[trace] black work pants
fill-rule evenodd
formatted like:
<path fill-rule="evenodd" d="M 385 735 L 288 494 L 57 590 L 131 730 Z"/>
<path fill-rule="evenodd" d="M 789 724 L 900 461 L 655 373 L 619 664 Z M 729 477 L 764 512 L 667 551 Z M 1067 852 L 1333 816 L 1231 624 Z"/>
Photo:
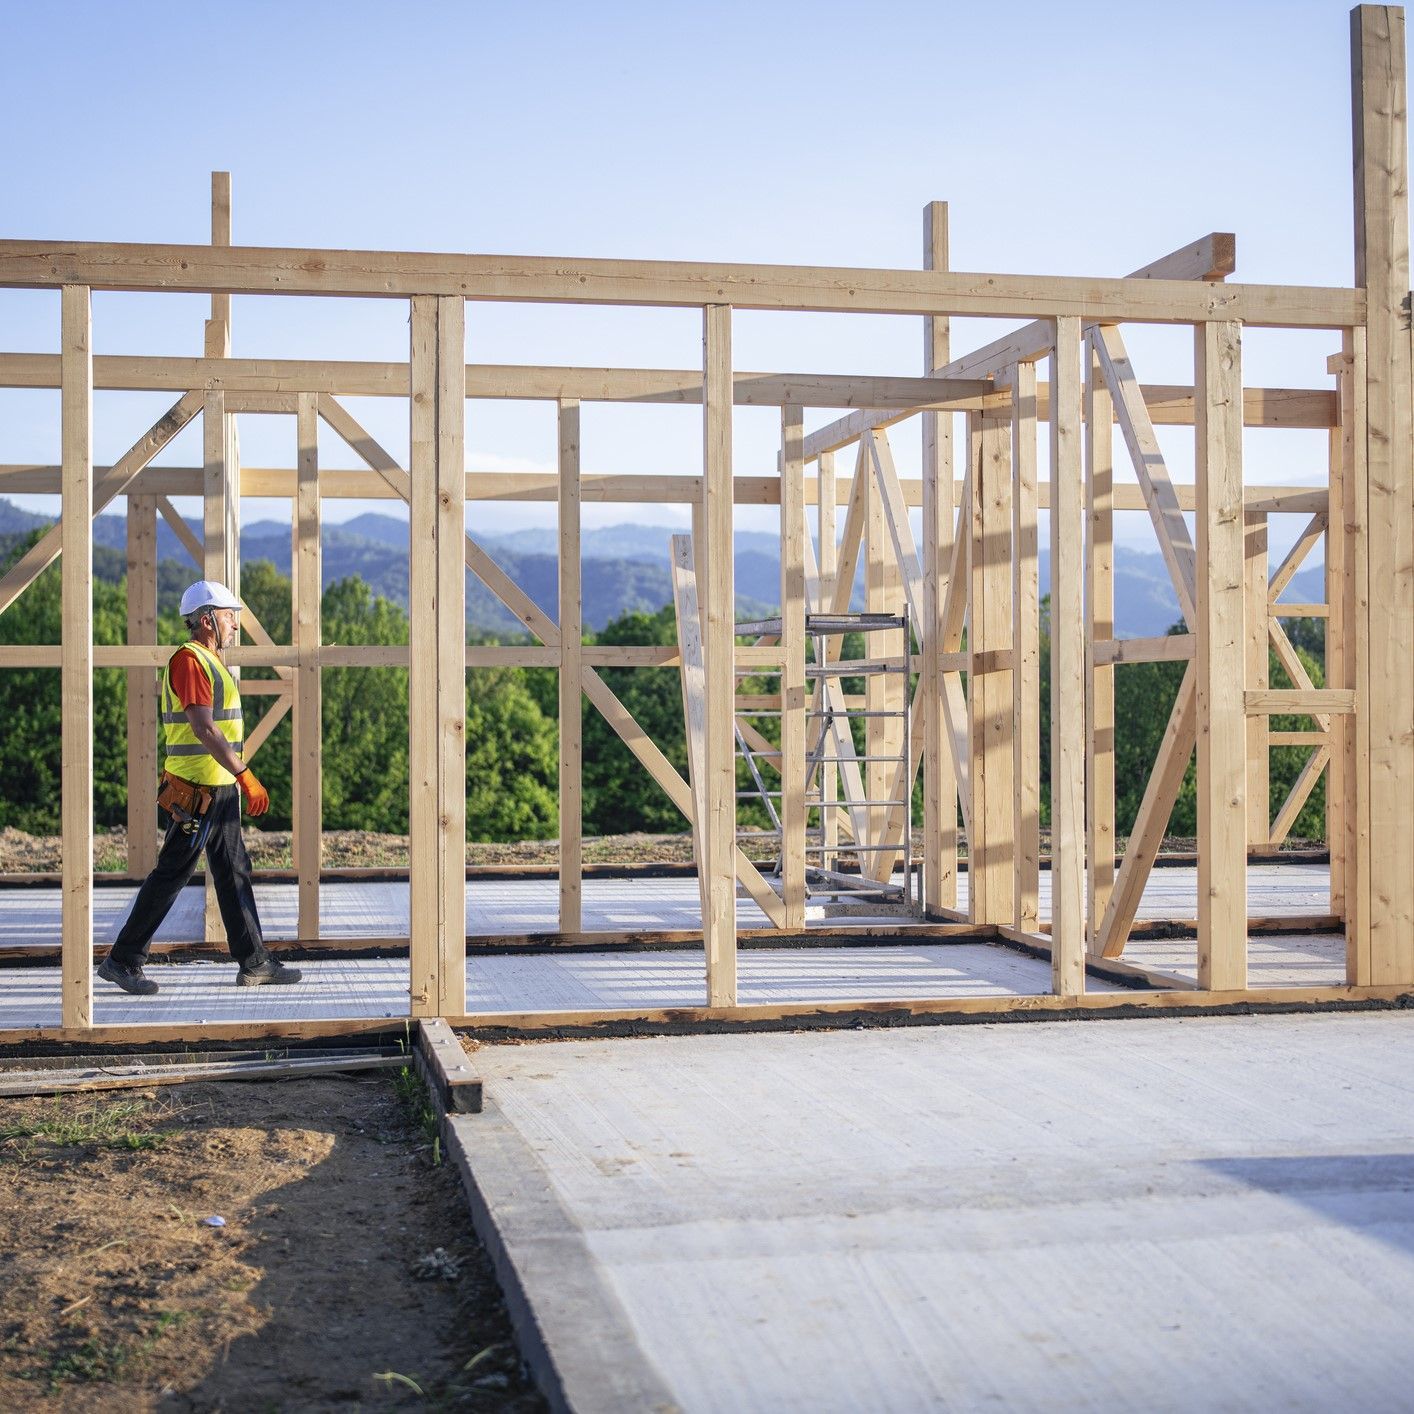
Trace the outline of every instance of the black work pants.
<path fill-rule="evenodd" d="M 242 839 L 240 790 L 235 784 L 213 788 L 213 800 L 198 829 L 190 833 L 174 822 L 168 827 L 156 866 L 141 886 L 129 916 L 112 947 L 111 959 L 127 968 L 145 963 L 151 940 L 192 875 L 204 849 L 217 897 L 230 951 L 236 962 L 250 967 L 265 961 L 266 953 L 252 889 L 250 861 Z"/>

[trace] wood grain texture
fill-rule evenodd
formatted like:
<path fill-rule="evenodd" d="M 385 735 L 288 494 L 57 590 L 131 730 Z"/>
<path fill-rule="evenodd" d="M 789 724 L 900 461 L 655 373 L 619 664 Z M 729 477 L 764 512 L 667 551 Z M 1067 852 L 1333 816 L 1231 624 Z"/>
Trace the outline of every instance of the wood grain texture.
<path fill-rule="evenodd" d="M 1195 384 L 1206 388 L 1196 431 L 1196 465 L 1199 507 L 1196 517 L 1198 565 L 1196 644 L 1197 817 L 1199 842 L 1198 917 L 1199 985 L 1204 990 L 1235 990 L 1246 986 L 1246 748 L 1242 683 L 1245 669 L 1244 602 L 1244 527 L 1240 406 L 1241 368 L 1240 329 L 1234 324 L 1212 323 L 1195 330 Z"/>
<path fill-rule="evenodd" d="M 293 557 L 294 643 L 299 659 L 294 682 L 293 737 L 293 854 L 298 877 L 298 937 L 317 938 L 320 934 L 319 886 L 322 861 L 322 675 L 318 651 L 321 644 L 322 546 L 318 443 L 318 411 L 316 394 L 300 393 L 297 412 L 298 490 L 295 504 Z"/>
<path fill-rule="evenodd" d="M 561 401 L 557 412 L 559 476 L 558 577 L 560 643 L 559 660 L 559 906 L 561 931 L 578 931 L 582 925 L 582 782 L 583 746 L 581 681 L 583 624 L 581 549 L 581 501 L 580 408 L 577 402 Z"/>
<path fill-rule="evenodd" d="M 91 331 L 90 290 L 80 286 L 64 286 L 61 297 L 61 355 L 63 370 L 61 401 L 61 440 L 64 476 L 62 529 L 61 804 L 62 847 L 62 1025 L 71 1030 L 92 1025 L 93 839 L 93 640 L 91 516 L 93 512 Z"/>
<path fill-rule="evenodd" d="M 1052 981 L 1055 994 L 1074 997 L 1085 991 L 1085 727 L 1084 573 L 1083 553 L 1085 506 L 1081 437 L 1081 332 L 1078 320 L 1058 318 L 1052 361 L 1051 462 L 1056 504 L 1050 515 L 1052 584 L 1051 605 L 1051 699 Z"/>
<path fill-rule="evenodd" d="M 1414 364 L 1411 359 L 1408 150 L 1405 20 L 1402 6 L 1360 5 L 1351 12 L 1352 91 L 1354 123 L 1355 283 L 1367 291 L 1364 431 L 1369 648 L 1378 658 L 1370 664 L 1364 711 L 1368 721 L 1365 749 L 1357 753 L 1362 787 L 1369 800 L 1369 981 L 1385 985 L 1414 981 L 1414 407 Z"/>
<path fill-rule="evenodd" d="M 731 305 L 715 304 L 705 307 L 703 328 L 704 390 L 703 435 L 704 515 L 698 583 L 704 641 L 705 695 L 706 788 L 704 792 L 703 851 L 708 880 L 709 913 L 705 920 L 708 1005 L 731 1006 L 736 1002 L 736 914 L 735 910 L 736 754 L 734 727 L 734 568 L 732 474 Z"/>

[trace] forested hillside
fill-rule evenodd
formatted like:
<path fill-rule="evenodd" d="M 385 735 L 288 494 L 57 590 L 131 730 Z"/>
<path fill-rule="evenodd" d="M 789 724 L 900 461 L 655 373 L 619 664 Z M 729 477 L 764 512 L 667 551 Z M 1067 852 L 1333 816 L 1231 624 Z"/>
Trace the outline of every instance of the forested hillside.
<path fill-rule="evenodd" d="M 557 833 L 557 682 L 553 669 L 474 668 L 467 671 L 467 817 L 469 838 L 491 841 L 551 838 Z M 401 669 L 327 669 L 323 675 L 325 827 L 403 833 L 407 827 L 407 672 Z M 0 736 L 0 823 L 38 834 L 58 831 L 60 797 L 59 674 L 56 669 L 0 669 L 0 706 L 7 728 Z M 586 832 L 675 831 L 686 824 L 596 711 L 584 705 L 584 803 Z M 1124 836 L 1132 822 L 1182 674 L 1182 664 L 1121 665 L 1116 674 L 1118 829 Z M 95 672 L 95 812 L 99 825 L 120 824 L 126 819 L 126 671 Z M 680 689 L 675 669 L 604 669 L 602 676 L 682 774 L 687 774 Z M 343 644 L 407 642 L 405 609 L 352 576 L 328 586 L 323 597 L 324 641 Z M 60 577 L 56 562 L 0 621 L 0 643 L 58 643 L 60 634 Z M 122 644 L 126 636 L 124 564 L 117 550 L 95 550 L 95 641 Z M 277 641 L 289 642 L 291 585 L 270 561 L 255 561 L 243 569 L 243 594 Z M 289 828 L 291 727 L 287 717 L 261 750 L 255 767 L 272 794 L 269 828 Z M 676 637 L 671 606 L 619 615 L 586 641 L 625 644 L 672 643 Z M 1319 619 L 1288 622 L 1313 681 L 1322 684 Z M 1048 817 L 1049 650 L 1042 620 L 1042 820 Z M 1306 759 L 1299 747 L 1272 752 L 1274 810 Z M 1193 775 L 1191 767 L 1170 826 L 1175 835 L 1195 833 Z M 1297 821 L 1297 836 L 1321 837 L 1325 787 L 1320 786 Z M 175 645 L 185 637 L 173 607 L 162 611 L 160 638 Z M 191 574 L 174 563 L 163 570 L 175 593 Z M 1273 730 L 1310 729 L 1307 718 L 1272 718 Z M 256 721 L 270 699 L 246 697 L 247 717 Z M 35 537 L 35 532 L 14 542 L 3 563 L 8 566 Z M 1290 685 L 1273 656 L 1272 685 Z M 749 805 L 742 810 L 742 823 L 765 823 Z M 744 691 L 766 691 L 774 684 L 746 679 Z M 270 670 L 246 669 L 246 679 L 273 676 Z M 777 740 L 776 723 L 767 718 L 762 729 Z"/>

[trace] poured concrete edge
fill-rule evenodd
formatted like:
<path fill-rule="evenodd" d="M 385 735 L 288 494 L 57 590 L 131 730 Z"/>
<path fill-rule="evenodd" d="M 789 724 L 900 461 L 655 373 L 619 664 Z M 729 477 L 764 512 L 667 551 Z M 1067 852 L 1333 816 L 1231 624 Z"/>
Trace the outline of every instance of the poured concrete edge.
<path fill-rule="evenodd" d="M 461 1173 L 475 1229 L 492 1258 L 523 1357 L 552 1408 L 577 1414 L 619 1414 L 625 1410 L 669 1414 L 679 1408 L 667 1385 L 638 1342 L 625 1311 L 589 1249 L 584 1232 L 561 1203 L 540 1160 L 488 1096 L 479 1115 L 446 1114 L 443 1125 L 446 1148 Z"/>

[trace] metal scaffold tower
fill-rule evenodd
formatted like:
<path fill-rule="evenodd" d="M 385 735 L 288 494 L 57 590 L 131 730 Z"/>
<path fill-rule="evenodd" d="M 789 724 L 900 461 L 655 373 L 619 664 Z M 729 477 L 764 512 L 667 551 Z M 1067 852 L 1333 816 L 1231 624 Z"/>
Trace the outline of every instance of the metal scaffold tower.
<path fill-rule="evenodd" d="M 806 830 L 806 897 L 902 904 L 912 912 L 916 908 L 910 802 L 906 794 L 912 746 L 908 656 L 871 656 L 849 661 L 827 651 L 827 641 L 855 633 L 864 637 L 867 651 L 870 636 L 890 632 L 911 646 L 911 620 L 906 605 L 900 613 L 808 613 L 805 617 L 806 636 L 814 649 L 804 675 L 814 686 L 804 770 L 804 793 L 807 810 L 815 812 L 819 824 Z M 767 788 L 761 762 L 779 759 L 779 751 L 769 751 L 737 722 L 737 746 L 751 776 L 751 787 L 737 791 L 737 799 L 761 802 L 778 845 L 772 879 L 783 877 L 784 834 L 777 802 L 785 792 Z M 843 689 L 846 679 L 880 676 L 900 679 L 898 687 L 881 695 L 890 707 L 863 707 Z M 877 722 L 876 740 L 897 742 L 899 751 L 858 750 L 853 723 Z M 890 810 L 903 810 L 907 823 L 898 842 L 885 841 L 880 825 Z M 893 767 L 887 795 L 871 793 L 868 773 L 859 767 Z M 779 635 L 779 618 L 736 625 L 738 635 Z M 738 842 L 762 842 L 762 831 L 738 831 Z M 780 715 L 773 709 L 758 709 L 749 715 Z M 902 856 L 902 878 L 895 883 L 896 862 Z"/>

